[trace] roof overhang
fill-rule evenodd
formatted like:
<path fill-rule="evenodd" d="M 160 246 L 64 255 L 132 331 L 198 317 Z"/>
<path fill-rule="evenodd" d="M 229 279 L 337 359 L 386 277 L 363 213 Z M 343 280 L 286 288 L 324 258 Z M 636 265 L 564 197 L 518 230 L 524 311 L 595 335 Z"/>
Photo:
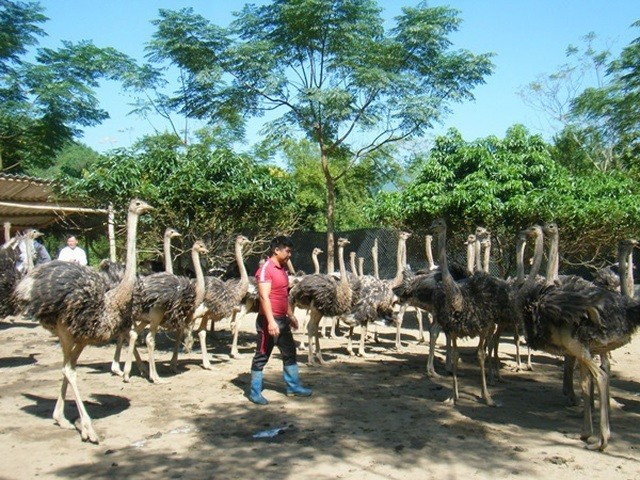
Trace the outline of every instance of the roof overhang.
<path fill-rule="evenodd" d="M 10 175 L 0 173 L 0 224 L 10 223 L 12 228 L 21 229 L 29 227 L 41 229 L 64 220 L 73 215 L 108 215 L 108 209 L 89 208 L 75 204 L 71 201 L 56 199 L 53 194 L 51 181 L 20 175 Z"/>

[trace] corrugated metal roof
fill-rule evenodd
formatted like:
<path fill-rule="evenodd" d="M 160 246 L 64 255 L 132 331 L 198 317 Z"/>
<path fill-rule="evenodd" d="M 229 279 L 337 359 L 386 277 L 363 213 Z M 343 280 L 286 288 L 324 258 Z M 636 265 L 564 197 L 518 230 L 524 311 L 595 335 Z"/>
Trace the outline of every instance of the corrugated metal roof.
<path fill-rule="evenodd" d="M 62 219 L 69 214 L 106 214 L 107 210 L 101 209 L 85 208 L 70 201 L 62 201 L 54 199 L 50 181 L 33 177 L 0 173 L 0 224 L 8 222 L 15 228 L 19 229 L 30 227 L 42 229 Z"/>

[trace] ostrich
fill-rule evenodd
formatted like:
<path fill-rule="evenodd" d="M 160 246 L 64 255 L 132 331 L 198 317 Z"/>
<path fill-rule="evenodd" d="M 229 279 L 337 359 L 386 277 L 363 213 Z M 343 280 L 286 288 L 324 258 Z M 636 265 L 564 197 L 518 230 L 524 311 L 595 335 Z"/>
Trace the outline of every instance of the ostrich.
<path fill-rule="evenodd" d="M 398 316 L 394 310 L 394 306 L 398 300 L 392 290 L 402 282 L 403 274 L 404 257 L 406 250 L 406 242 L 410 235 L 406 232 L 400 232 L 398 237 L 397 254 L 397 269 L 396 276 L 392 279 L 382 281 L 373 276 L 365 275 L 360 278 L 360 285 L 359 294 L 355 301 L 351 317 L 361 328 L 359 351 L 359 356 L 366 356 L 364 346 L 368 325 L 378 319 L 383 319 L 388 322 L 399 323 Z M 353 324 L 350 328 L 347 351 L 353 356 L 352 346 Z"/>
<path fill-rule="evenodd" d="M 435 350 L 437 339 L 442 329 L 434 315 L 434 303 L 437 290 L 441 289 L 442 274 L 439 267 L 435 270 L 413 272 L 406 267 L 403 273 L 403 279 L 400 285 L 393 289 L 394 293 L 398 297 L 401 304 L 414 306 L 419 311 L 424 310 L 430 317 L 429 333 L 430 337 L 428 359 L 426 367 L 426 372 L 429 377 L 439 377 L 434 368 Z M 475 253 L 475 235 L 471 234 L 465 243 L 467 247 L 467 265 L 466 270 L 460 266 L 454 264 L 451 269 L 451 273 L 455 281 L 459 281 L 473 273 Z M 447 371 L 452 371 L 451 360 L 451 342 L 447 335 L 446 356 Z"/>
<path fill-rule="evenodd" d="M 559 276 L 558 272 L 559 268 L 559 229 L 556 223 L 552 222 L 544 223 L 543 230 L 544 235 L 549 241 L 549 250 L 546 274 L 546 279 L 549 283 L 554 282 L 559 284 L 563 284 L 565 288 L 572 288 L 576 290 L 587 290 L 595 286 L 590 282 L 575 275 L 567 275 Z M 577 360 L 569 355 L 565 355 L 563 367 L 563 394 L 568 398 L 570 405 L 577 405 L 578 401 L 574 389 L 574 371 Z M 603 358 L 602 360 L 604 369 L 609 369 L 608 358 Z"/>
<path fill-rule="evenodd" d="M 314 267 L 314 274 L 320 274 L 320 266 L 318 258 L 319 253 L 320 255 L 324 251 L 317 247 L 312 250 L 311 256 Z M 299 329 L 302 330 L 305 328 L 309 318 L 309 309 L 306 307 L 305 312 L 304 323 L 300 323 Z M 290 288 L 292 288 L 294 284 L 300 281 L 304 276 L 297 276 L 293 278 L 293 283 L 290 276 Z M 335 325 L 332 318 L 332 329 L 331 336 L 335 338 Z M 299 349 L 306 349 L 304 340 L 301 340 Z M 323 332 L 322 335 L 324 337 L 327 335 Z M 257 289 L 256 294 L 257 296 Z"/>
<path fill-rule="evenodd" d="M 195 308 L 201 303 L 204 296 L 204 277 L 200 263 L 200 255 L 209 252 L 201 241 L 195 241 L 192 248 L 192 259 L 197 277 L 196 282 L 192 282 L 189 278 L 165 272 L 157 273 L 141 278 L 139 284 L 134 293 L 133 314 L 136 323 L 129 336 L 129 352 L 124 370 L 124 380 L 129 382 L 132 359 L 135 352 L 135 343 L 138 336 L 148 324 L 149 329 L 145 341 L 148 350 L 149 378 L 153 383 L 165 383 L 157 372 L 155 358 L 155 339 L 159 328 L 176 332 L 177 336 L 170 365 L 173 371 L 177 371 L 177 360 L 178 350 L 183 332 L 192 326 Z"/>
<path fill-rule="evenodd" d="M 174 229 L 170 227 L 165 230 L 163 237 L 163 247 L 165 266 L 165 272 L 168 273 L 173 274 L 173 261 L 171 253 L 171 239 L 182 235 Z"/>
<path fill-rule="evenodd" d="M 205 298 L 195 315 L 197 324 L 196 331 L 199 338 L 201 349 L 203 368 L 208 370 L 212 368 L 208 355 L 206 340 L 206 328 L 209 321 L 213 323 L 230 316 L 235 316 L 240 309 L 241 304 L 248 292 L 250 284 L 243 257 L 243 247 L 250 242 L 248 238 L 242 235 L 237 235 L 235 242 L 234 251 L 235 257 L 241 278 L 224 281 L 215 277 L 206 277 L 205 282 Z M 232 331 L 237 343 L 237 332 L 238 326 L 234 318 L 232 317 Z M 232 353 L 237 355 L 237 351 Z"/>
<path fill-rule="evenodd" d="M 127 248 L 125 274 L 118 286 L 109 290 L 101 276 L 91 268 L 73 263 L 55 260 L 38 266 L 16 287 L 16 296 L 25 308 L 25 313 L 40 321 L 42 326 L 59 338 L 63 354 L 63 379 L 53 414 L 54 421 L 63 428 L 75 428 L 64 416 L 64 406 L 67 387 L 71 385 L 80 417 L 78 422 L 82 440 L 98 443 L 99 439 L 93 428 L 90 416 L 86 410 L 78 388 L 76 370 L 78 358 L 87 345 L 105 343 L 130 327 L 132 300 L 136 277 L 136 235 L 139 216 L 153 209 L 146 202 L 135 199 L 129 204 L 127 224 Z"/>
<path fill-rule="evenodd" d="M 338 252 L 340 277 L 338 281 L 333 275 L 315 274 L 305 276 L 291 289 L 289 297 L 290 305 L 310 309 L 310 318 L 307 326 L 308 340 L 308 359 L 310 365 L 315 365 L 317 360 L 320 364 L 324 364 L 318 334 L 319 321 L 325 316 L 338 316 L 350 314 L 352 308 L 353 292 L 347 277 L 344 258 L 344 249 L 350 242 L 345 238 L 339 238 L 338 243 Z"/>
<path fill-rule="evenodd" d="M 28 274 L 34 267 L 34 252 L 32 246 L 34 240 L 43 234 L 35 229 L 28 229 L 21 234 L 17 234 L 5 243 L 0 250 L 0 317 L 5 317 L 13 315 L 16 313 L 15 299 L 13 295 L 16 286 L 22 278 Z M 25 258 L 22 269 L 18 269 L 18 265 L 20 261 L 20 253 L 17 247 L 22 242 L 25 246 Z"/>
<path fill-rule="evenodd" d="M 104 277 L 110 286 L 115 286 L 121 278 L 123 273 L 123 269 L 121 264 L 104 259 L 99 263 L 98 270 Z M 173 267 L 171 251 L 171 239 L 182 235 L 174 229 L 169 227 L 165 231 L 163 237 L 163 247 L 165 270 L 166 273 L 173 275 Z M 120 368 L 120 356 L 122 347 L 125 340 L 124 334 L 118 338 L 111 368 L 111 372 L 119 376 L 123 376 L 125 381 L 129 382 L 129 374 L 125 375 Z M 132 353 L 136 358 L 138 366 L 141 372 L 146 371 L 143 366 L 136 346 L 130 344 L 129 357 Z M 132 333 L 136 338 L 148 322 L 141 322 L 139 331 Z M 136 288 L 142 288 L 142 284 L 138 283 Z"/>
<path fill-rule="evenodd" d="M 452 345 L 453 387 L 453 397 L 447 401 L 454 404 L 459 398 L 457 372 L 457 362 L 458 358 L 457 341 L 458 337 L 480 337 L 477 351 L 481 374 L 482 396 L 488 405 L 495 406 L 487 388 L 485 372 L 485 347 L 496 326 L 511 315 L 509 292 L 506 282 L 481 272 L 477 272 L 472 276 L 456 282 L 449 271 L 446 254 L 446 240 L 447 226 L 443 218 L 432 223 L 432 228 L 438 239 L 438 253 L 442 274 L 441 288 L 435 290 L 434 311 L 436 320 L 450 337 Z"/>
<path fill-rule="evenodd" d="M 603 450 L 607 445 L 610 437 L 608 385 L 609 374 L 599 367 L 593 357 L 594 353 L 603 356 L 629 342 L 632 335 L 640 325 L 640 304 L 629 297 L 626 282 L 621 282 L 622 294 L 595 286 L 587 288 L 570 280 L 556 283 L 536 284 L 532 279 L 540 267 L 542 256 L 542 231 L 539 227 L 533 231 L 536 238 L 536 253 L 533 266 L 525 283 L 516 297 L 518 310 L 523 317 L 528 341 L 532 348 L 546 351 L 553 354 L 570 355 L 579 363 L 584 407 L 583 427 L 580 437 L 588 442 L 588 448 Z M 599 394 L 600 431 L 596 439 L 593 435 L 592 407 L 590 400 L 590 384 L 594 379 Z M 620 274 L 622 278 L 626 278 L 627 260 L 637 241 L 624 241 L 619 243 Z"/>

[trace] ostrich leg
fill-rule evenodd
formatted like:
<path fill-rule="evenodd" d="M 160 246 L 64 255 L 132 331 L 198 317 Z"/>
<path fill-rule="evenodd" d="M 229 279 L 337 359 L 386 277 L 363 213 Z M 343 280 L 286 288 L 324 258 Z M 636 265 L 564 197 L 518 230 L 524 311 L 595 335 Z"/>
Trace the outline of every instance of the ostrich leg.
<path fill-rule="evenodd" d="M 64 416 L 64 405 L 66 393 L 68 385 L 71 385 L 79 415 L 78 424 L 82 440 L 97 444 L 99 443 L 99 439 L 93 428 L 91 420 L 82 400 L 77 384 L 77 376 L 76 371 L 77 361 L 86 344 L 78 343 L 74 343 L 73 338 L 66 330 L 59 328 L 58 333 L 63 351 L 63 381 L 61 386 L 60 393 L 54 408 L 53 418 L 57 424 L 64 428 L 75 428 Z"/>

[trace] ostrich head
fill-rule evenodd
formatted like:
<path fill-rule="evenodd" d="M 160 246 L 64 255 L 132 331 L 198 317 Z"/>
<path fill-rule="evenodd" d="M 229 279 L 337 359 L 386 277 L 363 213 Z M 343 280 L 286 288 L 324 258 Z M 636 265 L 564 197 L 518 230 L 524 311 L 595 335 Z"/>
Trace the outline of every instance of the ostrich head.
<path fill-rule="evenodd" d="M 181 237 L 181 235 L 178 231 L 170 227 L 166 229 L 164 234 L 164 238 L 172 238 Z"/>
<path fill-rule="evenodd" d="M 312 253 L 313 255 L 317 255 L 323 253 L 323 249 L 322 251 L 321 249 L 316 247 L 316 248 L 313 249 Z"/>
<path fill-rule="evenodd" d="M 337 243 L 338 245 L 338 247 L 342 247 L 343 248 L 347 246 L 350 242 L 348 239 L 344 238 L 339 238 Z"/>
<path fill-rule="evenodd" d="M 634 239 L 624 239 L 619 241 L 619 247 L 624 249 L 630 251 L 638 245 L 638 241 Z"/>
<path fill-rule="evenodd" d="M 559 232 L 558 225 L 554 222 L 548 222 L 544 224 L 543 229 L 543 233 L 546 235 L 553 236 L 557 236 Z"/>
<path fill-rule="evenodd" d="M 242 246 L 246 245 L 246 244 L 250 243 L 250 240 L 246 237 L 242 235 L 238 235 L 236 238 L 236 243 Z"/>
<path fill-rule="evenodd" d="M 433 233 L 438 234 L 442 232 L 447 230 L 447 226 L 446 221 L 442 218 L 434 220 L 429 229 L 433 231 Z"/>
<path fill-rule="evenodd" d="M 481 240 L 487 237 L 490 233 L 485 227 L 478 226 L 477 228 L 476 226 L 475 234 L 476 238 L 480 238 Z"/>
<path fill-rule="evenodd" d="M 533 225 L 524 230 L 520 233 L 526 235 L 527 238 L 531 238 L 535 240 L 537 238 L 542 236 L 543 234 L 543 229 L 544 228 L 539 225 Z"/>
<path fill-rule="evenodd" d="M 141 215 L 150 211 L 154 208 L 147 203 L 139 199 L 132 199 L 129 205 L 128 212 L 136 214 Z"/>
<path fill-rule="evenodd" d="M 196 252 L 199 254 L 207 254 L 209 251 L 202 240 L 198 240 L 193 244 L 192 249 L 192 251 Z"/>
<path fill-rule="evenodd" d="M 467 245 L 475 244 L 476 240 L 476 235 L 472 234 L 469 234 L 465 243 Z"/>
<path fill-rule="evenodd" d="M 405 231 L 401 231 L 399 234 L 399 238 L 406 241 L 411 235 L 411 233 Z"/>

